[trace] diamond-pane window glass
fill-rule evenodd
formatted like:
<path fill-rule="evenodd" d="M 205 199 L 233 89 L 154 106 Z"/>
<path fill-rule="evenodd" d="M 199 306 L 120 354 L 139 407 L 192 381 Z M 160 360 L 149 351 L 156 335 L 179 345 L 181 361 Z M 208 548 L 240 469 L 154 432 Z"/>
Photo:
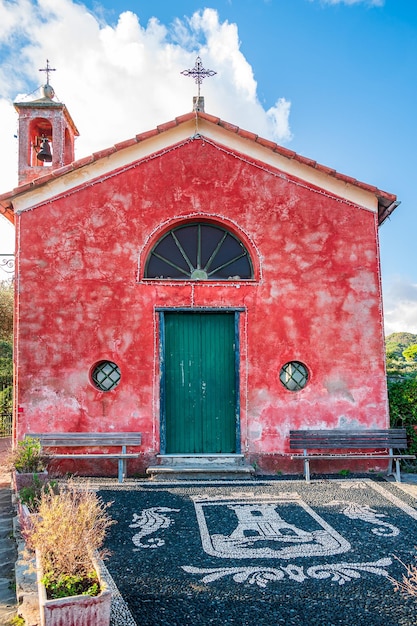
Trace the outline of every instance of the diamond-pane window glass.
<path fill-rule="evenodd" d="M 293 391 L 298 391 L 304 388 L 308 381 L 308 371 L 306 366 L 298 361 L 291 361 L 282 366 L 280 373 L 280 380 L 286 389 Z"/>
<path fill-rule="evenodd" d="M 151 251 L 147 260 L 145 270 L 145 278 L 180 280 L 244 280 L 253 278 L 253 269 L 249 253 L 241 241 L 226 229 L 216 225 L 204 223 L 188 223 L 172 229 L 159 240 Z"/>
<path fill-rule="evenodd" d="M 119 384 L 121 377 L 121 373 L 118 365 L 110 361 L 101 361 L 95 365 L 91 375 L 93 384 L 101 391 L 109 391 L 115 388 Z"/>

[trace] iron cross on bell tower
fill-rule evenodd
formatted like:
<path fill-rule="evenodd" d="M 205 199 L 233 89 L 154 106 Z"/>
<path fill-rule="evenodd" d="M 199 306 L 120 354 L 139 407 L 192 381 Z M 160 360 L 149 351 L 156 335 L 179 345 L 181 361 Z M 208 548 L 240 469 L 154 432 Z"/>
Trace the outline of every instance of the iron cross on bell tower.
<path fill-rule="evenodd" d="M 194 78 L 195 82 L 198 86 L 198 92 L 197 97 L 193 97 L 193 111 L 200 112 L 198 111 L 204 112 L 204 97 L 200 96 L 200 87 L 202 83 L 204 78 L 211 77 L 217 74 L 217 72 L 212 70 L 208 70 L 204 68 L 201 58 L 198 56 L 196 59 L 194 68 L 188 69 L 181 72 L 181 74 L 185 76 Z"/>
<path fill-rule="evenodd" d="M 51 68 L 49 64 L 49 60 L 47 58 L 46 64 L 46 68 L 42 68 L 38 70 L 41 72 L 45 72 L 46 74 L 46 83 L 43 88 L 44 95 L 52 100 L 55 94 L 53 89 L 49 81 L 49 75 L 51 72 L 55 72 L 56 70 L 55 68 Z"/>

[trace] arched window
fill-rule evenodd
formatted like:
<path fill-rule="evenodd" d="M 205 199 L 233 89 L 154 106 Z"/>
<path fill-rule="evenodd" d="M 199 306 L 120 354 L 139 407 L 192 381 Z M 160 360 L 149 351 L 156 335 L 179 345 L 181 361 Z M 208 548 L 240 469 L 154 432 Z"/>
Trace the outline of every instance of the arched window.
<path fill-rule="evenodd" d="M 145 269 L 145 278 L 183 280 L 241 280 L 253 278 L 253 270 L 249 253 L 241 241 L 225 228 L 209 223 L 189 223 L 175 227 L 164 235 L 155 245 L 148 256 Z"/>

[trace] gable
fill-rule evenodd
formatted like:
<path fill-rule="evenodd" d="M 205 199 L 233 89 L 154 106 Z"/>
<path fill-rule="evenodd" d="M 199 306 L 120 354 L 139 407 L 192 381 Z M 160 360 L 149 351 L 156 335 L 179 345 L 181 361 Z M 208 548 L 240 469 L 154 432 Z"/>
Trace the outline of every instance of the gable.
<path fill-rule="evenodd" d="M 36 208 L 47 202 L 51 202 L 65 195 L 95 186 L 154 160 L 158 160 L 163 163 L 169 153 L 181 151 L 181 158 L 186 147 L 198 142 L 234 159 L 242 164 L 246 163 L 257 169 L 259 173 L 263 171 L 273 176 L 316 191 L 379 214 L 379 224 L 397 207 L 396 196 L 346 176 L 286 149 L 206 114 L 199 113 L 186 115 L 158 128 L 94 154 L 44 176 L 0 197 L 0 205 L 3 213 L 10 215 L 11 208 L 17 213 Z M 199 179 L 210 174 L 210 167 L 205 173 L 203 165 L 198 173 Z"/>

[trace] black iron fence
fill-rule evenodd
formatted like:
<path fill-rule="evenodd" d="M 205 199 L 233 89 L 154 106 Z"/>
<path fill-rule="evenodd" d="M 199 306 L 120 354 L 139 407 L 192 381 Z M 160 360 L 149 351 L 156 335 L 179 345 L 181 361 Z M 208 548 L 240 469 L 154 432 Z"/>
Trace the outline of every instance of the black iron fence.
<path fill-rule="evenodd" d="M 7 437 L 11 436 L 12 432 L 13 397 L 13 377 L 0 376 L 0 437 Z"/>

